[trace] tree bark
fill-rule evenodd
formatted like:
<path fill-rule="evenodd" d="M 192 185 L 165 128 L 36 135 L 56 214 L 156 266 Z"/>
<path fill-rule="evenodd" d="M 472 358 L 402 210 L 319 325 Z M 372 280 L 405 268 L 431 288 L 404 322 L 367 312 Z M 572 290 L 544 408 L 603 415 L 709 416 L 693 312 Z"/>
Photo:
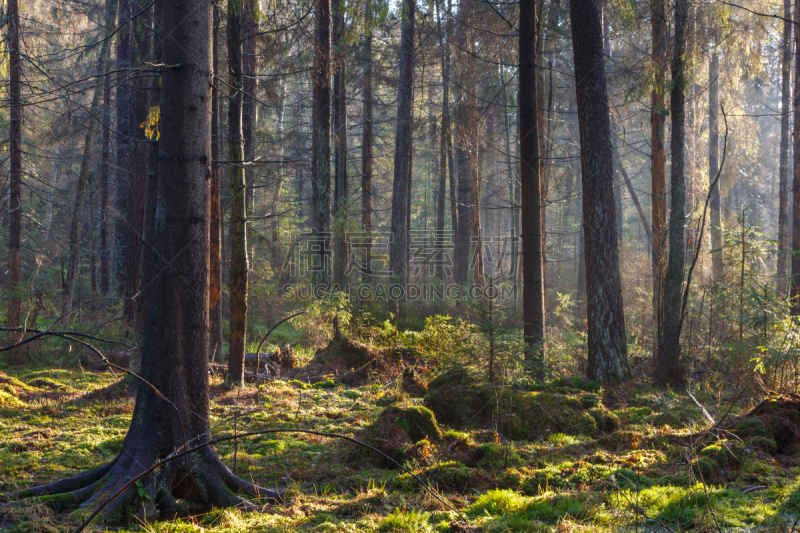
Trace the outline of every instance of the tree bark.
<path fill-rule="evenodd" d="M 330 163 L 331 149 L 331 89 L 330 85 L 331 63 L 331 17 L 330 0 L 317 0 L 317 13 L 316 58 L 313 75 L 312 160 L 312 212 L 313 216 L 312 227 L 326 244 L 330 238 L 331 222 L 331 167 Z M 331 274 L 330 267 L 330 251 L 327 246 L 321 246 L 318 252 L 317 263 L 322 269 L 314 272 L 315 295 L 329 287 Z"/>
<path fill-rule="evenodd" d="M 663 279 L 666 267 L 666 127 L 665 128 L 667 111 L 665 107 L 664 92 L 666 85 L 664 74 L 667 68 L 666 55 L 667 42 L 665 0 L 652 0 L 652 12 L 651 24 L 653 69 L 655 74 L 654 88 L 651 94 L 651 184 L 653 251 L 652 255 L 653 269 L 653 311 L 655 322 L 655 346 L 660 345 L 659 337 L 662 325 L 662 310 L 661 301 L 663 289 Z"/>
<path fill-rule="evenodd" d="M 230 335 L 226 382 L 235 385 L 242 385 L 244 381 L 244 360 L 248 304 L 248 292 L 249 258 L 247 252 L 246 213 L 246 188 L 243 143 L 243 77 L 242 36 L 243 4 L 241 0 L 228 0 L 227 35 L 228 62 L 232 93 L 229 99 L 228 114 L 229 138 L 229 152 L 232 163 L 229 167 L 230 176 L 231 212 L 230 232 L 231 240 L 230 265 Z"/>
<path fill-rule="evenodd" d="M 91 167 L 92 151 L 97 130 L 93 122 L 99 111 L 103 92 L 103 84 L 97 84 L 94 88 L 90 107 L 81 165 L 77 186 L 69 237 L 69 246 L 70 252 L 62 304 L 62 315 L 68 315 L 72 310 L 74 292 L 81 251 L 81 228 L 84 222 L 83 209 L 86 202 L 85 195 L 89 181 Z M 102 78 L 105 71 L 109 48 L 109 41 L 105 40 L 102 44 L 97 66 L 98 79 Z M 116 8 L 113 0 L 106 0 L 107 14 L 113 12 Z"/>
<path fill-rule="evenodd" d="M 787 290 L 788 262 L 787 257 L 789 249 L 788 227 L 789 223 L 788 196 L 790 136 L 790 117 L 792 97 L 792 75 L 791 71 L 792 51 L 792 20 L 792 0 L 784 0 L 784 14 L 782 46 L 781 81 L 782 94 L 781 101 L 781 119 L 780 142 L 779 171 L 779 207 L 777 271 L 778 293 L 785 297 Z"/>
<path fill-rule="evenodd" d="M 583 217 L 587 287 L 588 341 L 588 377 L 598 381 L 620 381 L 629 376 L 616 227 L 611 133 L 603 54 L 602 19 L 602 4 L 600 0 L 570 0 L 570 11 L 579 123 L 583 197 Z"/>
<path fill-rule="evenodd" d="M 21 94 L 21 68 L 20 37 L 21 31 L 17 0 L 9 0 L 7 11 L 7 31 L 9 62 L 9 120 L 10 154 L 9 226 L 9 274 L 8 279 L 9 303 L 7 327 L 16 327 L 20 326 L 21 301 L 20 295 L 21 265 L 20 255 L 21 237 L 21 213 L 22 161 L 21 132 L 23 109 Z"/>
<path fill-rule="evenodd" d="M 402 26 L 399 71 L 398 110 L 397 114 L 391 223 L 392 241 L 390 251 L 390 269 L 398 282 L 404 285 L 407 279 L 408 259 L 408 231 L 409 187 L 412 164 L 411 155 L 413 136 L 413 92 L 414 70 L 415 20 L 416 0 L 402 0 Z"/>
<path fill-rule="evenodd" d="M 659 385 L 682 385 L 685 380 L 684 371 L 680 359 L 680 338 L 683 320 L 682 313 L 682 302 L 685 261 L 685 228 L 686 194 L 684 150 L 685 140 L 685 97 L 686 73 L 685 58 L 688 27 L 688 0 L 675 0 L 675 42 L 671 69 L 672 79 L 670 98 L 670 113 L 672 120 L 670 184 L 671 190 L 671 205 L 669 223 L 669 250 L 666 274 L 664 278 L 662 308 L 662 324 L 657 355 L 654 366 L 655 380 Z"/>
<path fill-rule="evenodd" d="M 719 61 L 718 52 L 714 50 L 709 66 L 709 79 L 710 83 L 709 92 L 709 184 L 713 183 L 719 171 L 719 127 L 718 123 L 719 101 L 719 85 L 718 81 L 719 69 Z M 719 281 L 723 272 L 723 259 L 720 202 L 720 183 L 711 191 L 710 204 L 710 227 L 712 255 L 713 280 Z"/>
<path fill-rule="evenodd" d="M 539 127 L 537 107 L 537 65 L 536 2 L 523 2 L 520 7 L 519 68 L 519 126 L 522 244 L 523 300 L 523 333 L 525 345 L 525 358 L 537 375 L 543 376 L 545 359 L 545 336 L 544 287 L 542 253 L 542 230 L 541 203 Z"/>

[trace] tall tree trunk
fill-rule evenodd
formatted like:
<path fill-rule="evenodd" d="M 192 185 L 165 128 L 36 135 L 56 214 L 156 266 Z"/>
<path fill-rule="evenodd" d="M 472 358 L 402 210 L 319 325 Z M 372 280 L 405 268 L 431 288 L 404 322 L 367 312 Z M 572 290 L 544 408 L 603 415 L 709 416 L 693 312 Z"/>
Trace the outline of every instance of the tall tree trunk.
<path fill-rule="evenodd" d="M 222 361 L 223 339 L 222 278 L 221 232 L 223 220 L 221 196 L 220 157 L 220 144 L 222 139 L 220 125 L 220 92 L 215 83 L 212 88 L 211 154 L 212 154 L 210 195 L 209 270 L 209 321 L 210 329 L 209 352 L 213 360 L 218 356 Z M 219 20 L 218 11 L 215 9 L 212 42 L 212 68 L 214 75 L 218 76 L 218 65 L 219 43 L 217 27 Z"/>
<path fill-rule="evenodd" d="M 277 124 L 277 133 L 279 146 L 278 151 L 278 157 L 280 161 L 278 164 L 278 179 L 273 193 L 272 204 L 272 213 L 277 215 L 279 211 L 279 205 L 285 180 L 283 159 L 285 151 L 284 125 L 286 102 L 286 83 L 282 81 L 280 92 L 280 106 Z M 271 239 L 276 251 L 276 260 L 278 255 L 279 225 L 280 217 L 276 216 L 272 219 L 271 228 Z"/>
<path fill-rule="evenodd" d="M 792 4 L 792 0 L 784 0 L 784 14 L 782 48 L 781 81 L 782 94 L 781 101 L 781 117 L 779 171 L 779 204 L 777 272 L 778 292 L 781 296 L 785 296 L 787 292 L 787 284 L 788 264 L 787 257 L 789 249 L 788 228 L 788 183 L 789 179 L 790 117 L 792 97 L 792 76 L 791 72 L 792 50 Z"/>
<path fill-rule="evenodd" d="M 144 337 L 146 326 L 148 306 L 154 274 L 154 253 L 155 231 L 159 176 L 158 171 L 159 136 L 157 131 L 151 131 L 148 137 L 148 153 L 145 206 L 144 211 L 144 229 L 142 239 L 142 254 L 138 302 L 136 309 L 136 337 L 140 339 Z M 162 0 L 156 0 L 153 9 L 153 26 L 156 30 L 153 37 L 153 62 L 161 63 L 161 26 Z M 154 76 L 151 81 L 150 90 L 151 114 L 158 114 L 161 89 L 161 81 L 160 76 Z M 131 360 L 131 369 L 137 372 L 139 367 L 134 365 L 135 359 L 140 359 L 141 352 L 137 350 Z M 147 117 L 149 121 L 160 120 L 160 116 Z"/>
<path fill-rule="evenodd" d="M 362 181 L 361 185 L 362 221 L 363 231 L 369 234 L 372 230 L 372 193 L 373 143 L 373 37 L 372 0 L 365 0 L 365 37 L 363 51 L 364 75 L 362 96 L 363 100 L 362 153 Z M 371 271 L 370 261 L 367 260 L 361 283 L 370 283 Z M 371 255 L 371 241 L 367 239 L 365 254 L 368 259 Z"/>
<path fill-rule="evenodd" d="M 97 83 L 94 88 L 89 113 L 89 117 L 84 142 L 83 154 L 77 187 L 69 236 L 69 246 L 70 252 L 62 304 L 62 315 L 68 315 L 72 310 L 74 292 L 81 251 L 81 228 L 84 222 L 83 209 L 86 202 L 85 195 L 89 181 L 92 159 L 92 151 L 97 130 L 93 122 L 99 111 L 103 92 L 103 83 Z M 105 40 L 102 45 L 97 67 L 98 78 L 102 78 L 104 72 L 109 50 L 109 40 Z M 111 14 L 116 7 L 113 0 L 106 0 L 107 15 Z"/>
<path fill-rule="evenodd" d="M 130 112 L 132 94 L 130 77 L 132 40 L 130 19 L 132 12 L 132 3 L 136 0 L 120 0 L 119 4 L 118 19 L 123 26 L 118 33 L 117 48 L 117 68 L 119 72 L 116 88 L 116 143 L 115 166 L 114 247 L 114 275 L 116 287 L 116 293 L 124 295 L 126 279 L 127 238 L 128 234 L 125 216 L 127 212 L 127 197 L 129 176 L 128 163 L 132 132 Z"/>
<path fill-rule="evenodd" d="M 523 2 L 520 7 L 519 66 L 519 126 L 522 244 L 523 304 L 523 337 L 526 347 L 525 358 L 537 375 L 543 376 L 545 359 L 545 342 L 544 279 L 542 255 L 542 230 L 541 203 L 539 127 L 537 108 L 537 64 L 536 2 Z"/>
<path fill-rule="evenodd" d="M 230 339 L 226 381 L 235 385 L 242 384 L 244 377 L 244 355 L 246 339 L 249 258 L 247 252 L 246 213 L 246 186 L 244 165 L 243 136 L 243 85 L 242 34 L 243 6 L 241 0 L 228 0 L 227 35 L 228 63 L 233 95 L 229 99 L 228 113 L 230 165 L 231 220 L 230 225 L 231 246 L 230 259 Z"/>
<path fill-rule="evenodd" d="M 793 130 L 793 138 L 792 155 L 793 159 L 792 180 L 792 244 L 791 279 L 791 312 L 794 317 L 800 315 L 800 106 L 797 101 L 800 96 L 800 54 L 795 53 L 794 81 Z M 800 22 L 800 2 L 796 2 L 794 18 L 796 24 Z"/>
<path fill-rule="evenodd" d="M 240 33 L 240 38 L 242 45 L 242 72 L 243 76 L 242 113 L 242 132 L 244 147 L 244 161 L 251 162 L 255 160 L 256 150 L 255 134 L 257 129 L 258 117 L 258 108 L 256 100 L 258 85 L 257 71 L 258 67 L 257 44 L 256 0 L 239 0 L 243 10 L 242 15 Z M 246 213 L 250 214 L 254 213 L 255 191 L 255 167 L 248 164 L 245 168 L 246 198 Z"/>
<path fill-rule="evenodd" d="M 391 230 L 393 238 L 390 251 L 390 269 L 399 283 L 405 284 L 407 277 L 408 259 L 408 236 L 409 184 L 412 165 L 411 154 L 413 135 L 413 90 L 414 70 L 415 14 L 416 9 L 415 0 L 402 0 L 402 27 L 399 72 L 398 107 L 396 127 L 396 137 L 392 205 Z"/>
<path fill-rule="evenodd" d="M 719 57 L 715 48 L 709 66 L 709 138 L 709 184 L 713 183 L 719 171 L 719 129 L 718 122 L 719 100 L 719 85 L 718 81 L 719 69 Z M 723 270 L 722 234 L 721 227 L 720 204 L 720 183 L 711 191 L 710 203 L 711 213 L 711 224 L 710 231 L 711 237 L 713 278 L 716 282 L 721 278 Z"/>
<path fill-rule="evenodd" d="M 583 215 L 587 285 L 588 343 L 588 377 L 600 381 L 621 381 L 629 375 L 616 229 L 611 131 L 605 73 L 603 63 L 602 0 L 570 0 L 570 13 L 573 44 L 580 137 L 583 196 Z"/>
<path fill-rule="evenodd" d="M 652 255 L 653 269 L 653 311 L 655 323 L 655 347 L 660 344 L 659 336 L 662 326 L 662 309 L 661 302 L 663 290 L 663 279 L 666 267 L 666 127 L 666 114 L 664 92 L 666 84 L 664 75 L 667 67 L 666 56 L 667 42 L 665 0 L 652 0 L 653 13 L 651 19 L 652 51 L 653 69 L 655 74 L 654 88 L 651 94 L 651 184 L 653 251 Z"/>
<path fill-rule="evenodd" d="M 682 385 L 685 380 L 684 371 L 680 361 L 680 338 L 683 320 L 682 313 L 682 302 L 685 260 L 685 228 L 686 194 L 684 150 L 685 140 L 685 96 L 686 74 L 685 59 L 688 24 L 688 0 L 676 0 L 675 9 L 675 42 L 671 69 L 672 83 L 670 98 L 670 113 L 672 120 L 670 185 L 671 189 L 671 205 L 669 223 L 669 250 L 667 268 L 664 279 L 662 309 L 662 326 L 654 368 L 656 384 L 664 385 Z"/>
<path fill-rule="evenodd" d="M 143 304 L 139 290 L 139 282 L 141 270 L 144 232 L 144 226 L 148 165 L 148 149 L 149 141 L 141 125 L 148 120 L 151 87 L 149 78 L 138 71 L 132 76 L 130 94 L 130 141 L 127 166 L 128 184 L 125 215 L 126 225 L 125 279 L 124 290 L 126 319 L 135 326 L 136 307 Z M 151 40 L 148 34 L 152 10 L 148 9 L 132 26 L 132 58 L 135 58 L 134 68 L 141 69 L 151 60 Z M 149 0 L 133 0 L 132 9 L 136 14 L 147 6 Z"/>
<path fill-rule="evenodd" d="M 449 58 L 442 27 L 442 17 L 440 11 L 441 0 L 436 1 L 437 32 L 439 36 L 439 46 L 442 80 L 441 123 L 439 129 L 439 139 L 437 143 L 439 151 L 438 156 L 438 172 L 436 190 L 436 231 L 442 234 L 445 230 L 445 225 L 447 189 L 447 153 L 448 135 L 450 127 L 449 106 Z M 441 265 L 436 273 L 441 279 L 446 275 Z"/>
<path fill-rule="evenodd" d="M 331 139 L 331 7 L 330 0 L 317 0 L 317 13 L 316 58 L 313 75 L 312 158 L 312 206 L 313 222 L 312 227 L 326 243 L 330 236 L 331 224 L 331 167 L 330 163 Z M 314 273 L 315 292 L 328 288 L 331 280 L 330 261 L 330 252 L 327 246 L 319 246 L 317 262 L 322 268 Z"/>
<path fill-rule="evenodd" d="M 103 124 L 100 177 L 100 215 L 99 219 L 100 277 L 100 291 L 104 296 L 109 293 L 111 286 L 111 259 L 108 241 L 109 218 L 108 214 L 109 202 L 109 181 L 111 170 L 111 87 L 108 62 L 106 62 L 103 74 L 103 112 L 102 116 Z M 110 33 L 116 26 L 118 6 L 114 5 L 112 14 L 107 21 L 106 31 Z"/>
<path fill-rule="evenodd" d="M 334 29 L 333 40 L 334 57 L 333 94 L 333 136 L 335 148 L 334 161 L 335 176 L 334 199 L 333 203 L 334 215 L 337 221 L 335 228 L 334 243 L 334 278 L 337 285 L 343 290 L 345 281 L 345 271 L 347 259 L 345 233 L 347 225 L 347 198 L 348 194 L 347 159 L 347 119 L 346 96 L 346 56 L 344 52 L 345 22 L 345 2 L 341 0 L 333 0 L 332 9 Z"/>
<path fill-rule="evenodd" d="M 474 64 L 474 56 L 469 56 L 474 50 L 474 38 L 470 22 L 473 11 L 473 0 L 462 0 L 459 5 L 459 18 L 462 22 L 458 27 L 456 39 L 462 58 L 457 64 L 457 77 L 461 92 L 458 98 L 455 111 L 456 131 L 456 138 L 454 154 L 456 168 L 458 217 L 456 239 L 456 274 L 455 279 L 457 283 L 466 284 L 469 279 L 469 270 L 471 259 L 471 241 L 475 204 L 475 199 L 471 196 L 472 168 L 478 162 L 471 160 L 478 155 L 474 153 L 476 121 L 474 115 L 473 96 L 468 93 L 475 83 L 469 77 L 476 72 L 469 66 Z M 473 57 L 472 63 L 468 57 Z"/>
<path fill-rule="evenodd" d="M 17 0 L 8 0 L 7 19 L 9 66 L 9 126 L 10 148 L 9 233 L 9 274 L 8 279 L 9 303 L 7 327 L 16 327 L 20 324 L 21 302 L 20 294 L 21 266 L 20 256 L 21 236 L 21 210 L 22 162 L 21 129 L 22 124 L 21 71 L 20 35 L 21 31 Z"/>

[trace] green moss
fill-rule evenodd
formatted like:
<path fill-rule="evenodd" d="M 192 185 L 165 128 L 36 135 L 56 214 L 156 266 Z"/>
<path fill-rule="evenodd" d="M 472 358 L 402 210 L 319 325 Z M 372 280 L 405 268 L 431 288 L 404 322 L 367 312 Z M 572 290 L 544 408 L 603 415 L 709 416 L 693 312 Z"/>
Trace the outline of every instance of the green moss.
<path fill-rule="evenodd" d="M 0 408 L 5 409 L 21 409 L 26 407 L 26 404 L 15 396 L 3 390 L 0 390 Z"/>
<path fill-rule="evenodd" d="M 326 380 L 312 384 L 312 388 L 317 389 L 331 389 L 336 387 L 338 385 L 332 379 L 328 378 Z"/>
<path fill-rule="evenodd" d="M 491 490 L 479 496 L 477 500 L 467 509 L 467 513 L 473 516 L 478 516 L 486 514 L 493 515 L 499 515 L 518 512 L 526 508 L 530 503 L 531 499 L 511 490 L 498 489 L 496 490 Z"/>
<path fill-rule="evenodd" d="M 394 512 L 382 520 L 377 529 L 378 533 L 421 533 L 433 531 L 430 522 L 430 513 L 411 511 L 396 509 Z"/>
<path fill-rule="evenodd" d="M 425 475 L 423 479 L 427 479 L 441 490 L 459 492 L 465 492 L 476 486 L 480 478 L 478 471 L 459 462 L 451 461 L 437 465 L 426 470 Z M 410 477 L 406 473 L 407 481 L 411 481 Z M 419 485 L 414 482 L 415 487 Z"/>
<path fill-rule="evenodd" d="M 768 431 L 763 421 L 755 418 L 744 418 L 729 428 L 730 432 L 731 431 L 744 440 L 750 437 L 768 437 L 769 435 Z"/>
<path fill-rule="evenodd" d="M 520 465 L 524 462 L 522 458 L 516 450 L 510 446 L 491 443 L 487 443 L 479 445 L 474 453 L 477 460 L 477 465 L 484 468 L 490 468 L 494 469 L 503 468 Z"/>
<path fill-rule="evenodd" d="M 595 393 L 599 392 L 601 388 L 601 384 L 597 382 L 589 380 L 583 377 L 577 376 L 579 377 L 565 377 L 554 380 L 551 384 L 554 387 L 563 387 L 575 389 L 591 393 Z"/>
<path fill-rule="evenodd" d="M 712 458 L 706 457 L 701 457 L 694 460 L 691 465 L 692 472 L 696 477 L 700 477 L 707 482 L 712 479 L 713 479 L 719 474 L 720 466 L 718 462 Z"/>
<path fill-rule="evenodd" d="M 288 384 L 301 389 L 306 389 L 311 387 L 312 386 L 308 384 L 298 380 L 289 380 Z"/>
<path fill-rule="evenodd" d="M 762 436 L 753 436 L 744 440 L 744 447 L 751 449 L 758 449 L 766 451 L 772 451 L 776 450 L 777 446 L 776 442 L 773 439 Z"/>

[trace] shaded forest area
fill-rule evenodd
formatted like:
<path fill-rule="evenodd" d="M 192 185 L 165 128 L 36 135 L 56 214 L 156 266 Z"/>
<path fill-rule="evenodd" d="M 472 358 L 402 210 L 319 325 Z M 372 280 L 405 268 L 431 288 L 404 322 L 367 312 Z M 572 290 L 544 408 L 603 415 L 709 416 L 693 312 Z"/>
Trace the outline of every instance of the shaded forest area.
<path fill-rule="evenodd" d="M 0 531 L 308 531 L 361 532 L 795 531 L 800 529 L 800 143 L 800 5 L 745 1 L 487 0 L 2 0 L 0 69 L 0 223 L 7 232 L 8 264 L 0 277 Z"/>

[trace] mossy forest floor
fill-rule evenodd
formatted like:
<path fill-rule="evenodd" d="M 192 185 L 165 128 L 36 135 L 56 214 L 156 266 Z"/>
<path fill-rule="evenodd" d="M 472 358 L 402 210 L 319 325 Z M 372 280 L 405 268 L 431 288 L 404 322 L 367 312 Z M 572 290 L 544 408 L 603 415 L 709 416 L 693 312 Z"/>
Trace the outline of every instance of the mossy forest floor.
<path fill-rule="evenodd" d="M 223 389 L 220 378 L 212 378 L 212 425 L 235 414 L 255 410 L 237 421 L 236 432 L 285 427 L 340 433 L 370 442 L 400 460 L 434 486 L 464 515 L 468 525 L 495 532 L 559 531 L 791 531 L 800 514 L 800 456 L 793 455 L 794 416 L 767 410 L 761 418 L 742 419 L 722 433 L 702 432 L 712 426 L 690 396 L 656 390 L 640 382 L 606 391 L 582 380 L 558 380 L 554 383 L 509 387 L 473 386 L 468 375 L 456 372 L 431 383 L 426 398 L 411 398 L 403 393 L 399 382 L 352 387 L 328 381 L 313 386 L 295 381 L 275 381 L 236 390 Z M 312 435 L 286 435 L 258 437 L 218 446 L 220 455 L 237 474 L 262 485 L 286 489 L 287 503 L 255 513 L 222 510 L 172 521 L 135 522 L 113 530 L 171 532 L 273 532 L 296 531 L 343 532 L 418 532 L 471 530 L 450 524 L 464 520 L 423 491 L 413 479 L 374 453 L 345 442 Z M 109 460 L 119 451 L 135 402 L 127 387 L 110 387 L 108 394 L 93 393 L 116 383 L 113 374 L 73 370 L 6 369 L 0 376 L 0 493 L 65 477 Z M 0 508 L 0 530 L 17 532 L 68 531 L 74 524 L 67 513 L 56 513 L 37 501 Z M 695 388 L 695 396 L 717 420 L 731 408 L 726 421 L 748 412 L 760 398 L 737 398 L 737 392 Z M 433 423 L 424 404 L 440 415 L 440 427 Z M 219 428 L 215 436 L 232 433 L 233 425 Z"/>

